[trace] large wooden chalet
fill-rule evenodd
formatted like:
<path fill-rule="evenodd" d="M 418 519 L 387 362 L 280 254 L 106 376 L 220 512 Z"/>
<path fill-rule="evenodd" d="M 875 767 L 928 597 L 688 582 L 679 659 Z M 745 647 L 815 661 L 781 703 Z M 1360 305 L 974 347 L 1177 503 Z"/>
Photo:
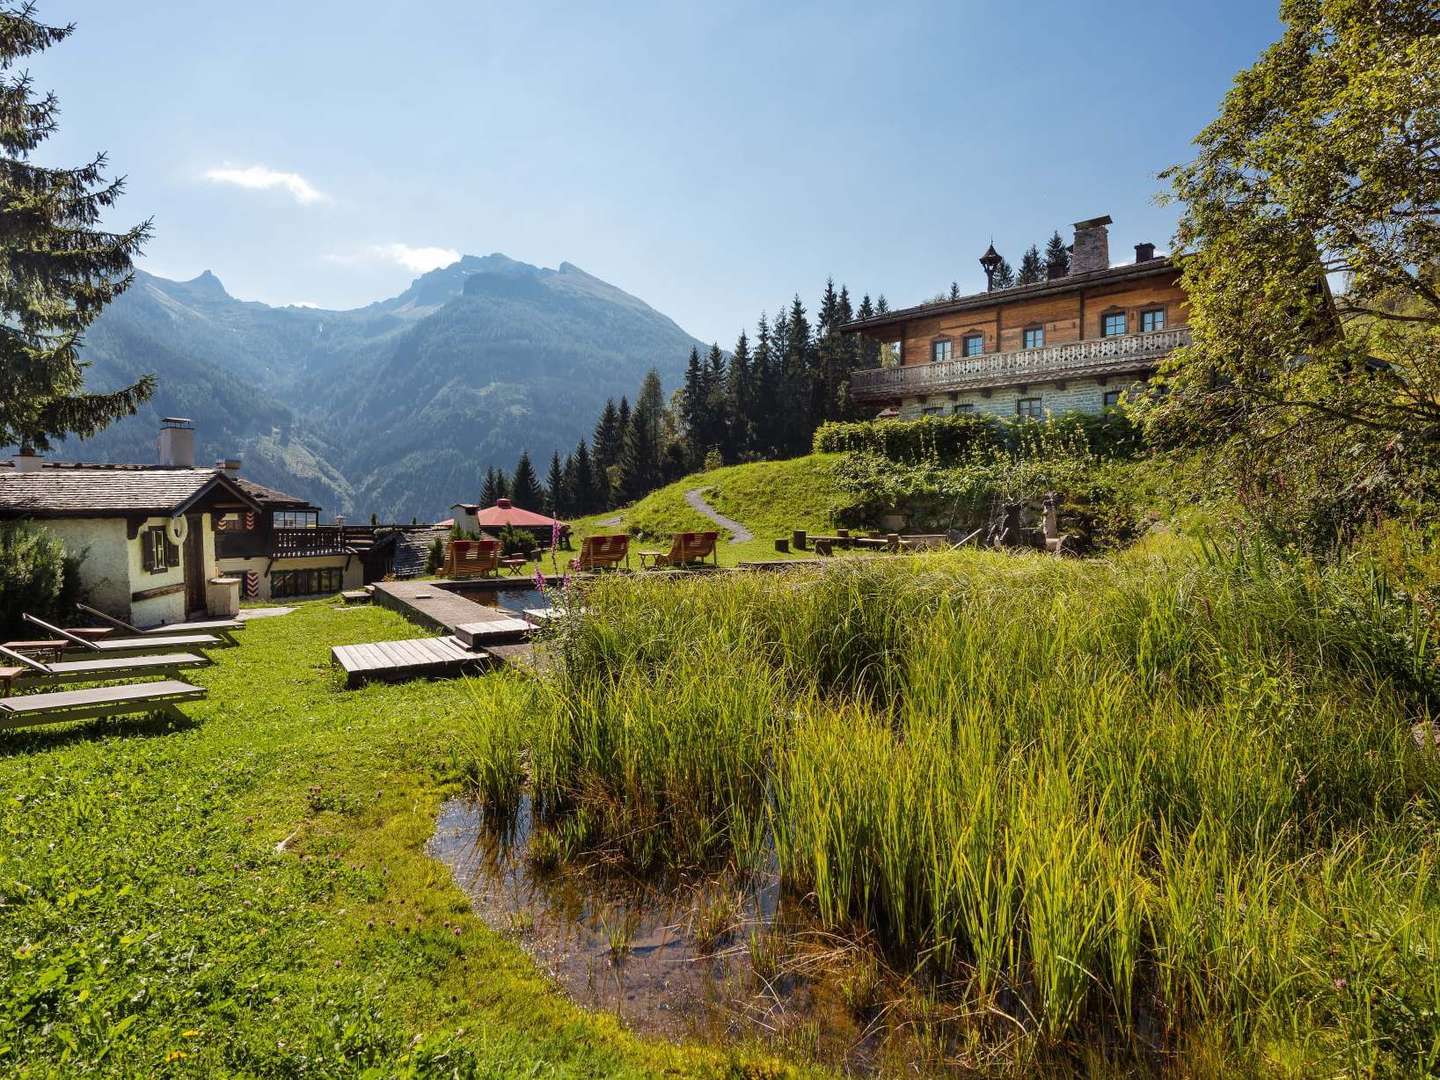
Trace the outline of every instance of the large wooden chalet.
<path fill-rule="evenodd" d="M 852 399 L 885 414 L 907 418 L 970 412 L 1038 417 L 1072 411 L 1096 413 L 1117 403 L 1123 392 L 1145 382 L 1163 356 L 1189 342 L 1186 299 L 1176 264 L 1169 257 L 1156 255 L 1153 244 L 1136 244 L 1134 261 L 1113 266 L 1109 260 L 1108 215 L 1076 223 L 1069 270 L 1052 266 L 1046 280 L 897 310 L 849 324 L 844 328 L 891 345 L 899 359 L 896 365 L 854 372 L 850 386 Z M 992 246 L 980 260 L 991 282 L 1001 260 Z"/>

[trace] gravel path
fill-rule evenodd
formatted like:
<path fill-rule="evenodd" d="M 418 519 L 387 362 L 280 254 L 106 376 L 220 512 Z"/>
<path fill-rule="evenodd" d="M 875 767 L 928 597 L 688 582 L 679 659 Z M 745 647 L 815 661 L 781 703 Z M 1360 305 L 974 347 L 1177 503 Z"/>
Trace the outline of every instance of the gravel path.
<path fill-rule="evenodd" d="M 705 501 L 702 494 L 705 489 L 697 488 L 686 492 L 684 497 L 689 506 L 716 524 L 732 533 L 731 543 L 747 542 L 754 539 L 754 534 L 743 525 L 719 513 Z"/>

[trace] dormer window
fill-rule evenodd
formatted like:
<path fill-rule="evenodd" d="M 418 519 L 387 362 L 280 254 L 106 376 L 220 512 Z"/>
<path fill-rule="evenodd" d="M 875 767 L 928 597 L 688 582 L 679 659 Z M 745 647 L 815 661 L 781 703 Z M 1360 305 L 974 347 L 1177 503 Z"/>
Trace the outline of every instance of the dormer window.
<path fill-rule="evenodd" d="M 982 355 L 984 351 L 984 335 L 980 333 L 974 333 L 963 336 L 963 355 L 967 357 Z"/>
<path fill-rule="evenodd" d="M 1123 335 L 1127 333 L 1127 317 L 1124 311 L 1105 313 L 1102 317 L 1102 336 L 1106 337 Z"/>
<path fill-rule="evenodd" d="M 932 342 L 932 362 L 941 362 L 950 360 L 952 357 L 952 342 L 948 339 L 939 339 Z"/>
<path fill-rule="evenodd" d="M 1162 307 L 1142 311 L 1140 315 L 1141 331 L 1145 333 L 1159 331 L 1165 329 L 1166 323 L 1166 310 Z"/>
<path fill-rule="evenodd" d="M 1025 328 L 1023 332 L 1023 348 L 1028 350 L 1043 347 L 1045 343 L 1045 331 L 1043 326 Z"/>

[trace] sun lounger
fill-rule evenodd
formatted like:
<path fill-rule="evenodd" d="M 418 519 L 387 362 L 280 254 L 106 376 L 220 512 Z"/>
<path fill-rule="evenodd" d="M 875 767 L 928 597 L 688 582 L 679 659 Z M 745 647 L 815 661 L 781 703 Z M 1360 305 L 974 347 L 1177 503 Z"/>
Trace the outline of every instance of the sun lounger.
<path fill-rule="evenodd" d="M 180 703 L 202 699 L 207 695 L 205 689 L 176 680 L 24 695 L 0 699 L 0 729 L 4 729 L 139 713 L 162 712 L 175 717 L 183 716 L 177 707 Z"/>
<path fill-rule="evenodd" d="M 628 567 L 628 559 L 630 538 L 628 534 L 602 534 L 585 537 L 582 542 L 580 552 L 569 560 L 568 568 L 573 570 L 592 571 L 607 568 L 616 568 L 623 560 Z"/>
<path fill-rule="evenodd" d="M 138 637 L 89 641 L 26 613 L 23 617 L 33 624 L 56 636 L 65 638 L 71 645 L 70 651 L 111 655 L 131 655 L 163 649 L 203 649 L 220 645 L 220 638 L 206 634 L 172 635 L 142 635 Z"/>
<path fill-rule="evenodd" d="M 640 551 L 642 566 L 648 561 L 651 568 L 679 568 L 703 563 L 708 556 L 718 565 L 716 546 L 718 531 L 704 532 L 681 532 L 673 535 L 671 548 L 668 552 L 652 551 Z"/>
<path fill-rule="evenodd" d="M 493 574 L 498 577 L 501 553 L 501 546 L 499 540 L 451 540 L 446 545 L 442 573 L 449 578 L 481 577 Z"/>
<path fill-rule="evenodd" d="M 0 645 L 0 662 L 13 661 L 13 665 L 0 667 L 0 697 L 6 696 L 12 689 L 40 683 L 60 683 L 78 681 L 105 681 L 157 675 L 174 676 L 179 670 L 209 665 L 210 661 L 204 656 L 188 653 L 174 653 L 129 657 L 113 657 L 45 663 Z"/>
<path fill-rule="evenodd" d="M 211 633 L 220 635 L 230 644 L 235 644 L 232 632 L 245 627 L 246 623 L 237 619 L 222 619 L 198 621 L 159 626 L 142 630 L 122 620 L 83 603 L 77 603 L 76 608 L 84 613 L 95 616 L 117 629 L 135 636 L 186 633 Z M 80 636 L 91 636 L 85 633 Z M 79 633 L 72 629 L 71 633 Z"/>

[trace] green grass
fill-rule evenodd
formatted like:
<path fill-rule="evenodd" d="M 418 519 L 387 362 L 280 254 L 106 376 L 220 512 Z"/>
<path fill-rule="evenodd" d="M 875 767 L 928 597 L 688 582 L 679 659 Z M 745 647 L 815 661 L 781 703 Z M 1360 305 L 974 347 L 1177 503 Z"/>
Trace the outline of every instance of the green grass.
<path fill-rule="evenodd" d="M 676 531 L 705 531 L 716 526 L 686 503 L 685 492 L 699 488 L 712 508 L 752 530 L 756 539 L 739 545 L 730 541 L 730 534 L 723 530 L 719 550 L 720 565 L 732 565 L 745 560 L 785 558 L 774 551 L 774 538 L 789 536 L 794 529 L 828 533 L 833 530 L 832 512 L 844 496 L 834 480 L 833 469 L 841 455 L 808 455 L 784 461 L 747 463 L 693 474 L 651 493 L 631 506 L 573 521 L 576 543 L 586 535 L 625 530 L 646 542 L 640 546 L 660 546 Z M 790 557 L 813 557 L 813 553 L 799 552 Z M 619 517 L 619 524 L 601 524 Z"/>
<path fill-rule="evenodd" d="M 1158 537 L 1125 554 L 1093 562 L 983 553 L 843 562 L 821 572 L 680 581 L 606 580 L 587 593 L 585 613 L 556 629 L 559 658 L 533 704 L 498 730 L 486 714 L 472 721 L 492 742 L 469 768 L 479 791 L 513 800 L 522 761 L 539 804 L 572 836 L 646 871 L 709 865 L 722 857 L 761 867 L 771 835 L 782 878 L 828 928 L 873 939 L 889 958 L 946 987 L 968 1045 L 997 1068 L 1095 1057 L 1202 1073 L 1417 1074 L 1440 1067 L 1440 756 L 1411 736 L 1438 700 L 1431 617 L 1361 568 L 1289 562 L 1255 547 L 1224 553 Z"/>
<path fill-rule="evenodd" d="M 457 789 L 456 745 L 475 716 L 524 699 L 525 688 L 512 677 L 338 690 L 327 661 L 329 645 L 421 635 L 400 617 L 372 607 L 338 611 L 328 601 L 303 604 L 291 615 L 256 622 L 241 633 L 242 646 L 214 653 L 216 664 L 192 675 L 211 695 L 189 709 L 194 725 L 115 722 L 0 734 L 0 1075 L 567 1076 L 705 1074 L 736 1066 L 726 1054 L 635 1039 L 610 1017 L 582 1012 L 558 995 L 518 947 L 477 920 L 444 868 L 422 853 L 441 800 Z"/>

